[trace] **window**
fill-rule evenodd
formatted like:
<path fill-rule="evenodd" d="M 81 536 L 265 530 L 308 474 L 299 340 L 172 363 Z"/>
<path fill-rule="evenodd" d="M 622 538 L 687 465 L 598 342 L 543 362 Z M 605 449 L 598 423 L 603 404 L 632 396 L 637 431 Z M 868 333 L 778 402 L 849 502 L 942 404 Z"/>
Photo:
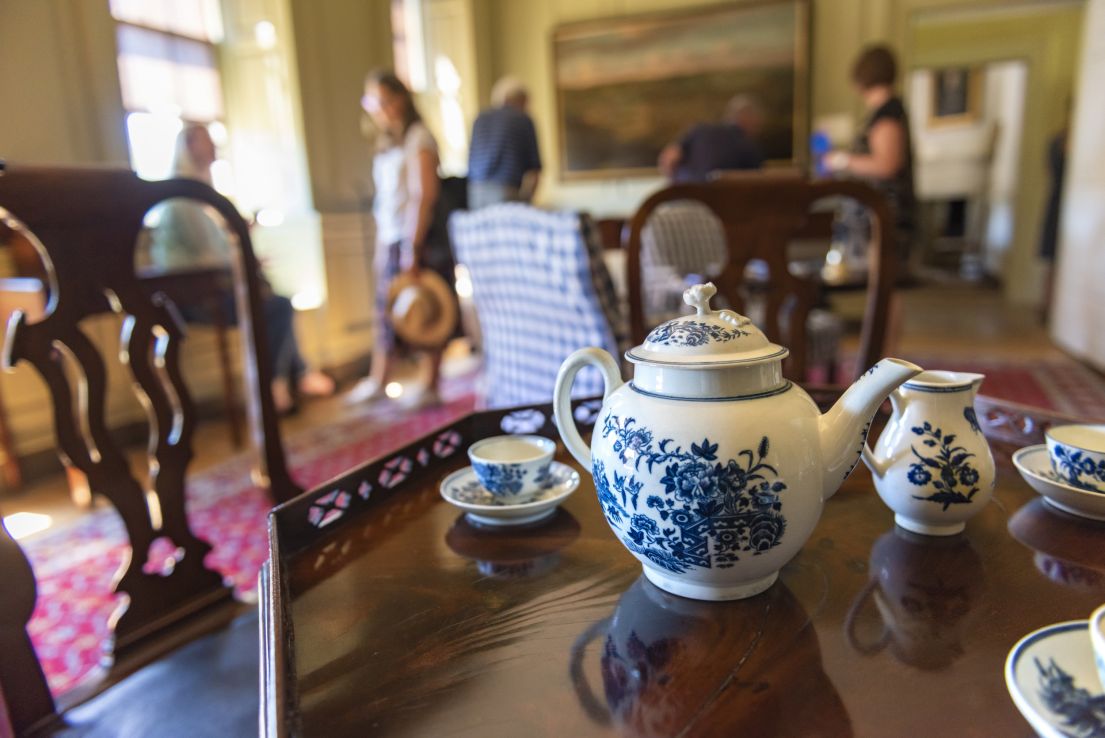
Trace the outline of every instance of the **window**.
<path fill-rule="evenodd" d="M 140 176 L 149 179 L 162 179 L 171 175 L 176 135 L 186 123 L 207 124 L 217 145 L 225 144 L 225 133 L 222 85 L 217 63 L 216 44 L 223 39 L 218 0 L 110 0 L 111 12 L 117 23 L 118 66 L 132 166 Z M 216 187 L 225 191 L 230 179 L 226 163 L 220 160 L 212 169 Z"/>
<path fill-rule="evenodd" d="M 419 92 L 426 90 L 429 80 L 426 66 L 423 33 L 423 22 L 421 0 L 391 0 L 390 12 L 393 44 L 394 71 L 397 77 L 405 82 L 412 91 Z"/>

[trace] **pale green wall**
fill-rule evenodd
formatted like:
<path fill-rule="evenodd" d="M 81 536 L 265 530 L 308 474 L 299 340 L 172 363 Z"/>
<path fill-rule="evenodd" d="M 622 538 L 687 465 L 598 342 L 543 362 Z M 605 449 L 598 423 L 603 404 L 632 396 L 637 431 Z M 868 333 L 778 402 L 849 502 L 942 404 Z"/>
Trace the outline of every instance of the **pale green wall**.
<path fill-rule="evenodd" d="M 1105 371 L 1105 303 L 1102 298 L 1105 281 L 1105 134 L 1105 97 L 1102 93 L 1102 81 L 1105 77 L 1105 0 L 1090 0 L 1085 21 L 1077 103 L 1073 111 L 1070 137 L 1056 278 L 1055 297 L 1051 319 L 1051 335 L 1058 344 L 1075 355 L 1089 362 L 1100 371 Z"/>
<path fill-rule="evenodd" d="M 16 162 L 79 164 L 100 163 L 127 165 L 128 159 L 116 61 L 114 22 L 109 13 L 108 3 L 83 0 L 3 0 L 0 4 L 0 157 Z"/>
<path fill-rule="evenodd" d="M 305 140 L 315 208 L 321 213 L 354 211 L 362 208 L 371 191 L 370 153 L 367 142 L 360 130 L 361 113 L 360 104 L 365 74 L 374 67 L 392 67 L 389 0 L 291 0 Z"/>

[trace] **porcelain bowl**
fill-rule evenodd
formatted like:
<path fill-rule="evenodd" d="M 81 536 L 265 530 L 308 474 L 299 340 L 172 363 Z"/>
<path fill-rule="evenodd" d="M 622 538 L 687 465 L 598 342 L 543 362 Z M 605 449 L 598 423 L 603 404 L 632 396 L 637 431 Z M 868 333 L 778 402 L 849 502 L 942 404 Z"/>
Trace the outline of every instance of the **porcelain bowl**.
<path fill-rule="evenodd" d="M 1105 493 L 1105 425 L 1072 424 L 1050 428 L 1045 434 L 1046 443 L 1053 470 L 1066 482 L 1072 486 L 1092 492 Z"/>
<path fill-rule="evenodd" d="M 500 501 L 509 504 L 524 504 L 535 498 L 548 480 L 550 467 L 556 448 L 556 443 L 550 439 L 534 435 L 513 435 L 509 436 L 495 436 L 478 441 L 469 448 L 468 455 L 475 474 L 483 488 Z"/>

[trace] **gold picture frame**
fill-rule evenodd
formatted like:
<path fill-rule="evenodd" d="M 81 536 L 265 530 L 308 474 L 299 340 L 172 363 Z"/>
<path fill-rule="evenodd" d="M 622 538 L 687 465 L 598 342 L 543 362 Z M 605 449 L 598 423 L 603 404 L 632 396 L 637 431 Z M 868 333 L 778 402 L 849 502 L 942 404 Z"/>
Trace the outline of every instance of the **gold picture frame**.
<path fill-rule="evenodd" d="M 761 141 L 770 166 L 804 167 L 808 157 L 810 0 L 756 0 L 565 24 L 553 29 L 551 46 L 556 108 L 560 178 L 570 180 L 657 175 L 658 152 L 695 123 L 719 121 L 726 102 L 735 94 L 754 94 L 764 107 L 766 121 Z"/>
<path fill-rule="evenodd" d="M 935 68 L 930 72 L 932 90 L 929 111 L 928 127 L 937 127 L 972 124 L 980 119 L 982 103 L 982 69 L 968 66 Z"/>

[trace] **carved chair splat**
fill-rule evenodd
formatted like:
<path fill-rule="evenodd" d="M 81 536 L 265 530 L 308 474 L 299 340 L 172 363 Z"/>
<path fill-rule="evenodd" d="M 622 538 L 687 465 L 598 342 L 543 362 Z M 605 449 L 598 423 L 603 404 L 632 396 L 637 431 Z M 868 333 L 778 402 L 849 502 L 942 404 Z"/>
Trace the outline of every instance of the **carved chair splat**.
<path fill-rule="evenodd" d="M 33 321 L 16 311 L 9 325 L 3 360 L 6 368 L 25 360 L 36 368 L 50 390 L 58 449 L 65 462 L 85 475 L 93 492 L 106 496 L 122 518 L 133 551 L 117 577 L 116 591 L 128 594 L 129 601 L 113 622 L 114 656 L 135 652 L 173 625 L 233 596 L 219 573 L 203 565 L 211 545 L 194 535 L 187 522 L 184 479 L 192 454 L 195 409 L 180 370 L 180 352 L 185 330 L 173 303 L 160 292 L 151 297 L 135 271 L 135 249 L 146 211 L 168 198 L 187 197 L 216 209 L 238 238 L 235 290 L 244 351 L 244 365 L 255 446 L 261 450 L 261 472 L 276 503 L 294 497 L 300 490 L 286 470 L 275 410 L 267 388 L 271 385 L 266 332 L 253 328 L 262 325 L 259 272 L 246 225 L 229 201 L 204 184 L 189 180 L 147 182 L 123 170 L 8 167 L 0 176 L 0 215 L 34 235 L 48 272 L 49 300 L 44 317 Z M 133 376 L 134 389 L 150 417 L 149 484 L 145 485 L 131 473 L 124 453 L 112 440 L 105 421 L 107 373 L 104 359 L 80 325 L 86 317 L 109 312 L 123 316 L 119 358 Z M 170 541 L 175 553 L 164 563 L 150 561 L 151 544 L 161 537 Z M 1 562 L 3 572 L 20 568 L 14 553 Z M 0 628 L 16 627 L 6 612 Z M 16 545 L 3 533 L 0 547 Z"/>

